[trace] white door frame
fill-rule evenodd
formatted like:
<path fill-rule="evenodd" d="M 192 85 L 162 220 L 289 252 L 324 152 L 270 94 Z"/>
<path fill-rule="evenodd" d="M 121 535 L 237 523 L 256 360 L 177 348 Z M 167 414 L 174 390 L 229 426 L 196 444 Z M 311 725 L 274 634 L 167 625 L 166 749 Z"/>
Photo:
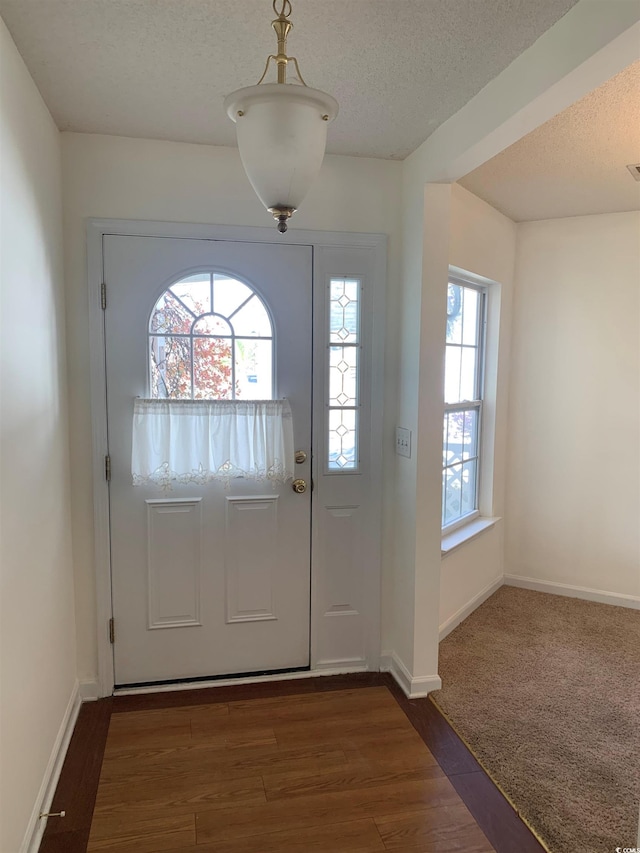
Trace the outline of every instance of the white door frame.
<path fill-rule="evenodd" d="M 281 235 L 274 228 L 229 226 L 128 220 L 88 219 L 87 226 L 91 399 L 93 454 L 93 482 L 98 666 L 98 696 L 112 695 L 114 683 L 113 659 L 108 626 L 112 614 L 111 591 L 109 517 L 109 494 L 105 474 L 105 457 L 107 450 L 107 425 L 105 359 L 105 316 L 102 306 L 102 284 L 104 280 L 103 239 L 105 235 L 117 235 L 222 240 L 242 242 L 311 245 L 314 249 L 314 397 L 313 436 L 322 435 L 324 428 L 324 368 L 326 343 L 316 331 L 324 329 L 325 307 L 325 288 L 317 285 L 331 275 L 354 275 L 353 269 L 343 272 L 329 270 L 327 258 L 331 250 L 366 249 L 369 271 L 365 310 L 370 343 L 365 352 L 363 368 L 368 378 L 369 398 L 366 402 L 371 416 L 367 459 L 362 461 L 369 472 L 368 506 L 366 516 L 366 547 L 362 557 L 366 564 L 366 584 L 358 616 L 362 639 L 358 652 L 347 649 L 346 655 L 324 638 L 332 626 L 323 624 L 325 601 L 321 601 L 322 576 L 327 570 L 315 535 L 322 498 L 312 501 L 311 667 L 309 673 L 297 673 L 291 677 L 380 669 L 380 598 L 382 475 L 382 417 L 384 398 L 384 353 L 386 261 L 386 235 L 297 230 Z M 323 479 L 316 452 L 312 472 L 313 482 L 318 486 Z M 284 677 L 277 675 L 249 680 L 270 680 Z M 231 681 L 215 680 L 210 685 L 219 685 Z"/>

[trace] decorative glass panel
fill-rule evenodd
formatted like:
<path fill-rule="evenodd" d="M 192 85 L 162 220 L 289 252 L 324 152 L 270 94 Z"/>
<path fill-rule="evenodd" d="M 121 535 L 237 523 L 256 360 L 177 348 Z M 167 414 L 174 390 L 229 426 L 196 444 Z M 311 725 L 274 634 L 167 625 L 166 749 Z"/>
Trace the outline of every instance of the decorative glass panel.
<path fill-rule="evenodd" d="M 149 357 L 150 397 L 154 399 L 202 399 L 225 400 L 240 398 L 249 400 L 273 398 L 273 331 L 268 312 L 260 297 L 247 285 L 226 275 L 199 273 L 178 281 L 160 296 L 152 312 L 149 327 Z"/>
<path fill-rule="evenodd" d="M 329 471 L 355 471 L 358 467 L 358 452 L 359 366 L 360 336 L 360 300 L 361 282 L 353 278 L 332 278 L 329 285 L 328 394 L 329 398 L 328 467 Z"/>
<path fill-rule="evenodd" d="M 359 309 L 359 281 L 354 279 L 332 279 L 330 283 L 330 343 L 358 343 Z"/>
<path fill-rule="evenodd" d="M 359 351 L 357 347 L 337 346 L 330 346 L 330 406 L 357 406 L 357 365 Z"/>
<path fill-rule="evenodd" d="M 357 436 L 356 432 L 357 412 L 353 409 L 331 409 L 329 416 L 329 470 L 349 470 L 357 467 Z"/>

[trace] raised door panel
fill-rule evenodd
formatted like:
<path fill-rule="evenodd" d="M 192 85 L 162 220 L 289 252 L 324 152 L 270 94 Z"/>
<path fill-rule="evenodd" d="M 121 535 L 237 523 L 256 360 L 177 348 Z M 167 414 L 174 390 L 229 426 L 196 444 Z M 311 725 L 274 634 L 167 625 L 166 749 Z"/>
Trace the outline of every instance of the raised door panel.
<path fill-rule="evenodd" d="M 148 629 L 175 628 L 200 625 L 200 582 L 202 567 L 202 504 L 200 498 L 192 499 L 169 499 L 147 500 L 148 567 Z"/>
<path fill-rule="evenodd" d="M 225 543 L 226 611 L 226 623 L 273 620 L 277 619 L 275 603 L 274 574 L 278 535 L 278 495 L 247 497 L 227 497 Z"/>

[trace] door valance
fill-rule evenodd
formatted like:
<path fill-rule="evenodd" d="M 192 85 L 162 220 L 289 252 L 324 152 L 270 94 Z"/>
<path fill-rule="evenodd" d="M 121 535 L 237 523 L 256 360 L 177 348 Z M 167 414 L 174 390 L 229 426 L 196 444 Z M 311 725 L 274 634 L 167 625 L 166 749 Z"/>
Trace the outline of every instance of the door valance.
<path fill-rule="evenodd" d="M 227 481 L 236 477 L 282 483 L 293 478 L 294 452 L 292 416 L 288 400 L 247 401 L 231 400 L 164 400 L 136 398 L 134 402 L 132 444 L 132 476 L 134 485 L 154 485 L 168 488 L 175 483 L 194 483 L 202 485 L 215 480 Z"/>

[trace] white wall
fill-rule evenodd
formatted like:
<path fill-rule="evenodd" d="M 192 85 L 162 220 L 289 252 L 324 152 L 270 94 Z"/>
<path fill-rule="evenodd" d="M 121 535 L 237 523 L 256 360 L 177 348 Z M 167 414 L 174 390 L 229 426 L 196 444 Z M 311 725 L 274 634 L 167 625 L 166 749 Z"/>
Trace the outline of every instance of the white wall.
<path fill-rule="evenodd" d="M 438 475 L 443 441 L 436 425 L 442 410 L 442 341 L 446 303 L 446 285 L 451 198 L 448 184 L 462 177 L 629 65 L 637 58 L 638 9 L 623 1 L 602 3 L 582 0 L 413 152 L 402 164 L 402 276 L 398 295 L 402 306 L 399 334 L 398 424 L 413 429 L 414 451 L 412 459 L 399 461 L 392 486 L 397 500 L 395 549 L 393 564 L 393 616 L 384 633 L 385 648 L 400 654 L 419 690 L 430 683 L 433 690 L 437 683 L 438 625 L 441 574 Z"/>
<path fill-rule="evenodd" d="M 507 420 L 514 268 L 516 247 L 516 225 L 508 218 L 457 184 L 452 187 L 452 202 L 449 257 L 451 265 L 494 282 L 488 285 L 489 301 L 486 356 L 485 399 L 483 411 L 483 465 L 480 484 L 480 509 L 483 516 L 504 516 L 507 456 Z M 503 520 L 442 558 L 440 588 L 440 626 L 444 624 L 491 584 L 503 575 Z"/>
<path fill-rule="evenodd" d="M 69 493 L 69 473 L 65 367 L 61 208 L 61 158 L 58 132 L 5 27 L 0 20 L 0 77 L 2 81 L 0 106 L 1 232 L 0 265 L 2 320 L 1 349 L 1 508 L 0 583 L 1 720 L 0 849 L 4 853 L 18 853 L 27 827 L 58 733 L 75 684 L 76 662 Z"/>
<path fill-rule="evenodd" d="M 250 187 L 235 149 L 103 136 L 66 133 L 62 135 L 65 197 L 65 234 L 72 467 L 73 522 L 80 678 L 93 679 L 97 673 L 94 573 L 88 337 L 88 307 L 86 277 L 85 222 L 88 217 L 122 218 L 275 227 Z M 294 228 L 389 233 L 386 389 L 384 440 L 388 452 L 383 462 L 386 482 L 392 480 L 394 415 L 397 379 L 394 355 L 398 311 L 396 295 L 399 276 L 400 163 L 359 158 L 326 156 L 320 176 L 290 226 Z M 383 536 L 383 562 L 388 565 L 392 548 L 392 493 L 385 489 L 385 518 Z M 391 596 L 388 572 L 383 580 L 385 601 Z"/>
<path fill-rule="evenodd" d="M 506 571 L 510 574 L 630 596 L 640 596 L 640 212 L 522 223 L 518 229 L 509 430 L 510 440 L 507 501 Z"/>
<path fill-rule="evenodd" d="M 419 686 L 412 683 L 411 691 L 437 688 L 437 654 L 440 546 L 440 493 L 439 479 L 442 433 L 444 344 L 446 320 L 446 296 L 451 188 L 448 184 L 423 185 L 412 156 L 403 162 L 403 269 L 401 298 L 401 333 L 398 339 L 399 365 L 397 425 L 412 430 L 411 458 L 397 457 L 394 491 L 396 508 L 393 571 L 392 623 L 383 638 L 383 648 L 393 653 L 410 677 L 423 679 Z M 433 452 L 439 420 L 440 450 L 438 456 Z"/>

